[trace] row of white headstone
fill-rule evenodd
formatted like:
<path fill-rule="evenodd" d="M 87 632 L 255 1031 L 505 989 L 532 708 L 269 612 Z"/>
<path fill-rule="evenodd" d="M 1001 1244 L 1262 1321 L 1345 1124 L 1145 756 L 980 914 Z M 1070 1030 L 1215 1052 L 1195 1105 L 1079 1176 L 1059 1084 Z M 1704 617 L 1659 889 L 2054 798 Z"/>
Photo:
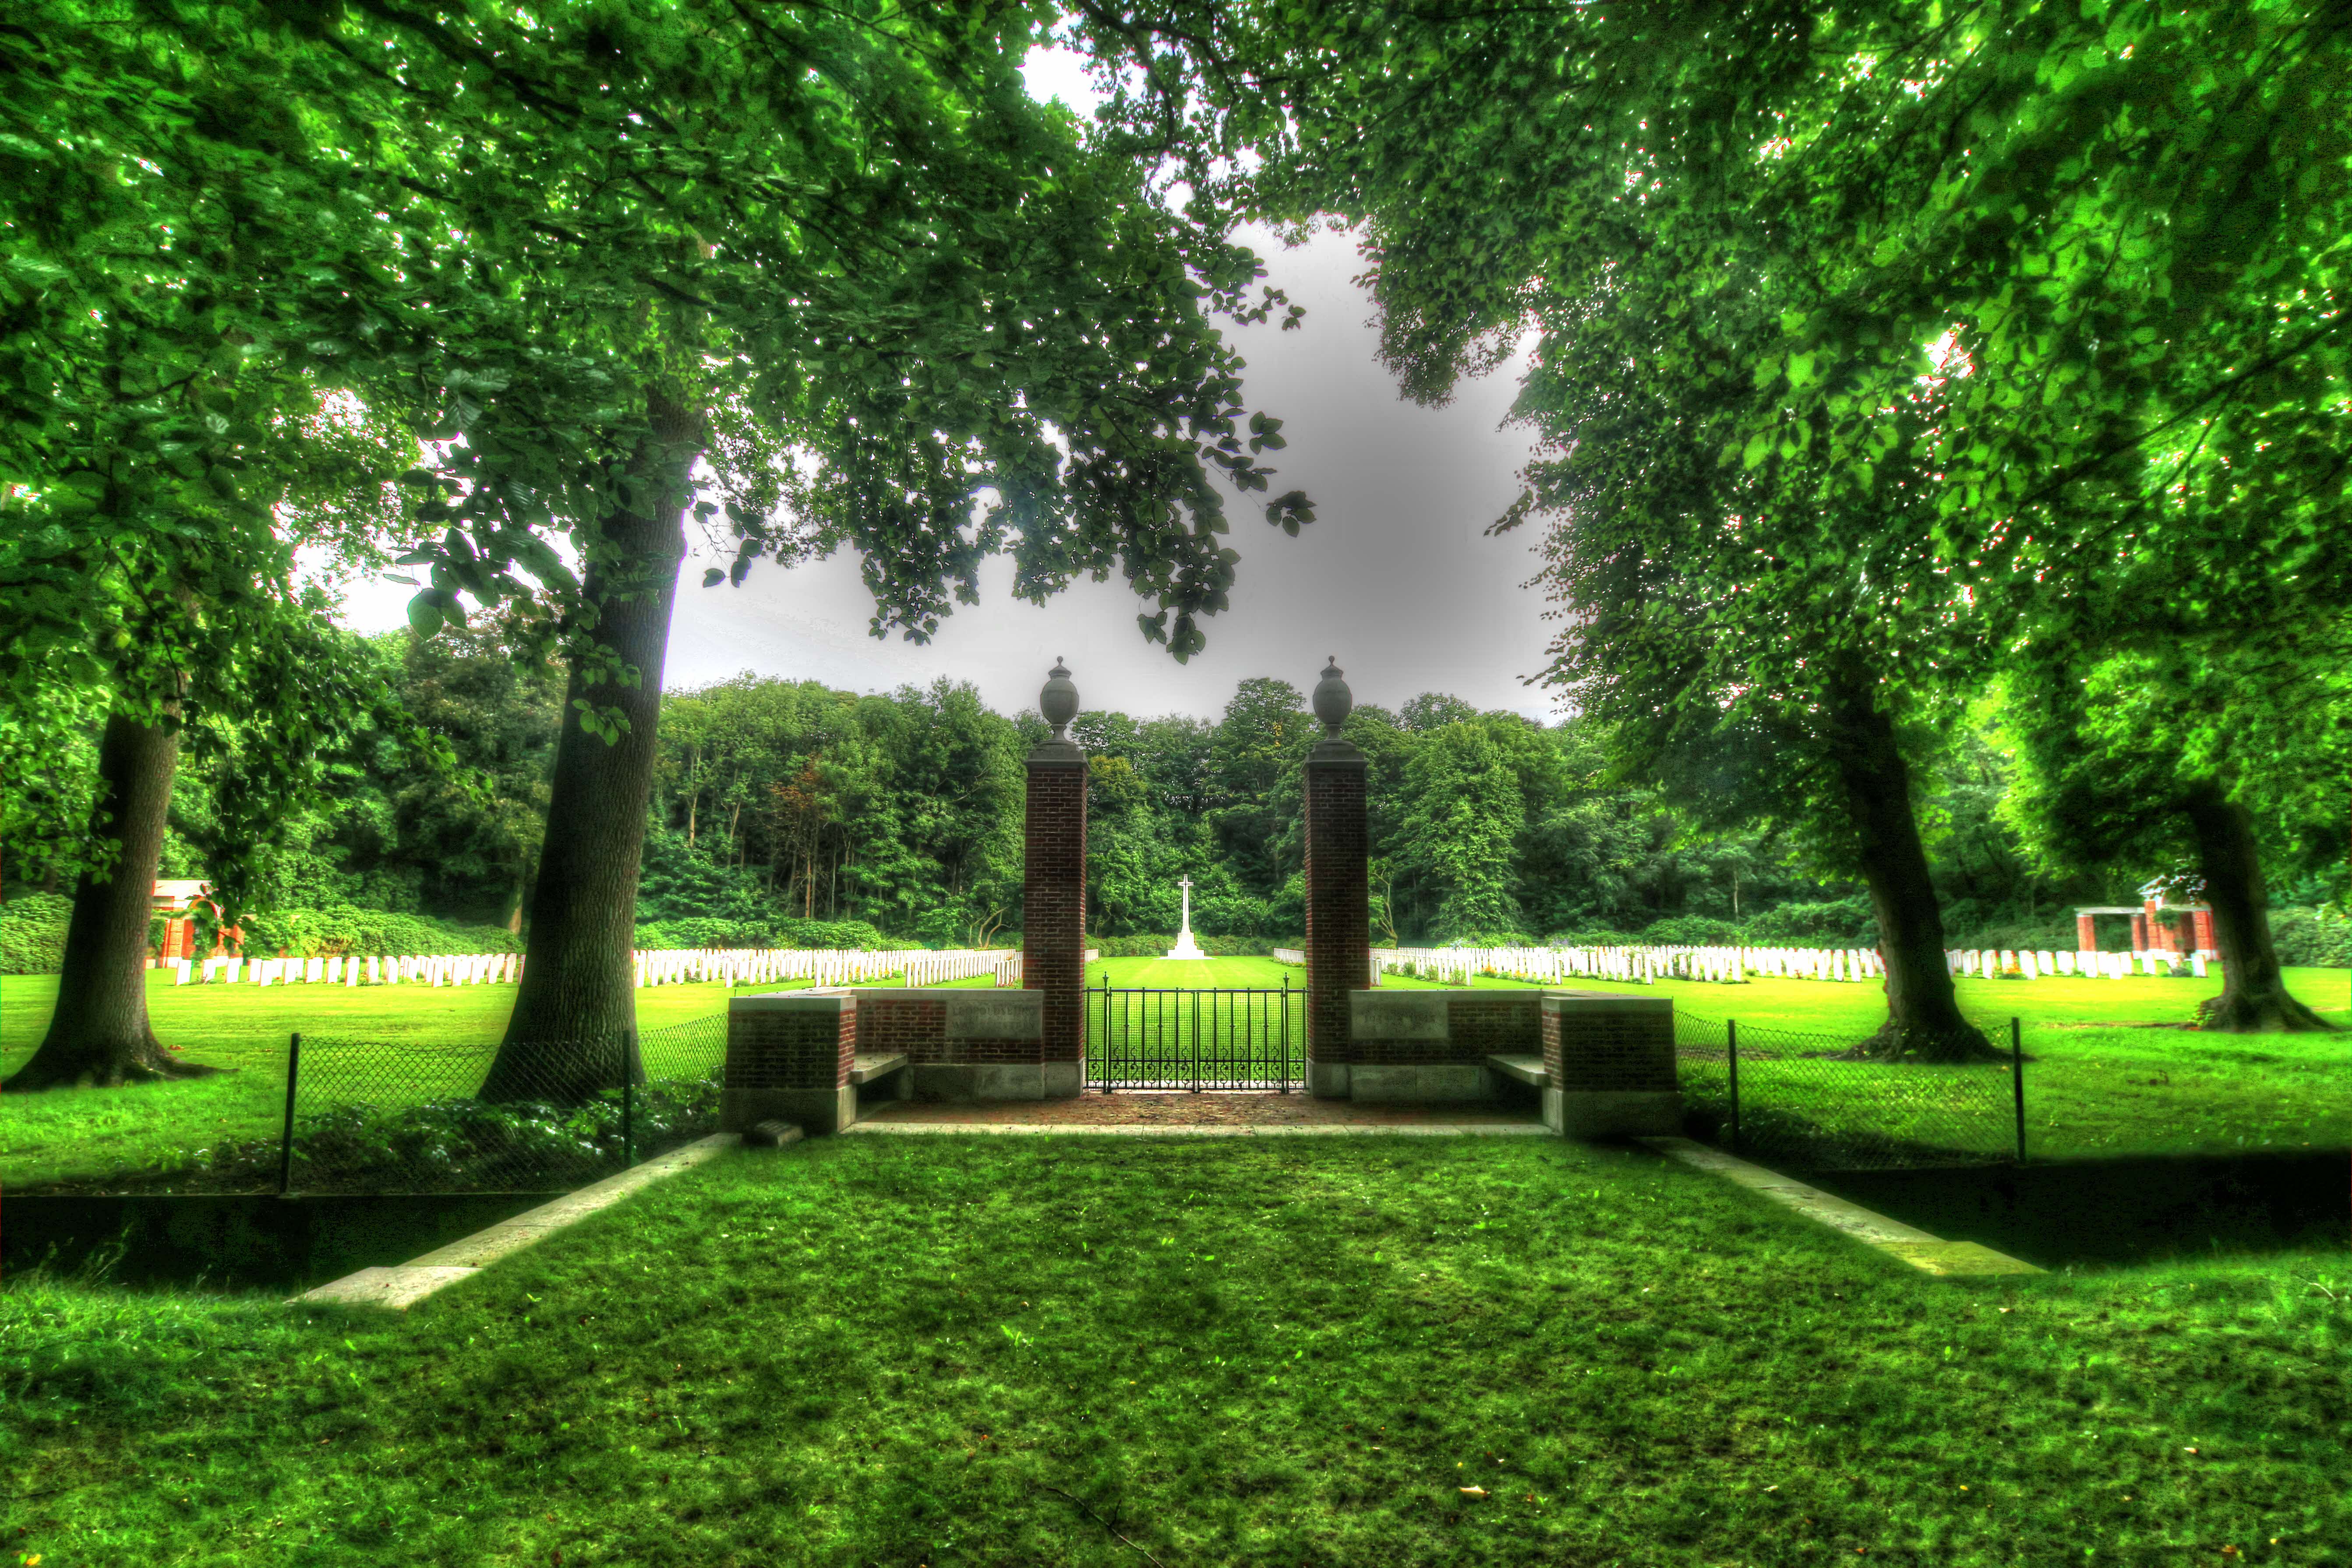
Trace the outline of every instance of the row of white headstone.
<path fill-rule="evenodd" d="M 1400 973 L 1448 984 L 1465 984 L 1481 973 L 1549 984 L 1580 978 L 1650 984 L 1663 979 L 1734 984 L 1756 977 L 1861 983 L 1885 978 L 1885 961 L 1875 950 L 1741 946 L 1638 946 L 1579 948 L 1399 948 L 1371 950 L 1374 985 L 1383 973 Z M 1946 954 L 1951 974 L 1977 978 L 2125 977 L 2174 973 L 2174 965 L 2185 963 L 2200 978 L 2208 973 L 2203 953 L 2012 952 L 1987 950 L 1952 950 Z M 1272 953 L 1277 962 L 1304 965 L 1304 952 L 1279 948 Z"/>
<path fill-rule="evenodd" d="M 258 985 L 304 984 L 358 985 L 419 984 L 428 986 L 512 983 L 520 977 L 522 955 L 508 952 L 445 955 L 290 957 L 287 958 L 213 957 L 199 961 L 185 959 L 174 961 L 175 985 L 246 983 Z"/>
<path fill-rule="evenodd" d="M 2185 954 L 2158 951 L 2140 951 L 2129 952 L 1982 950 L 1956 950 L 1947 952 L 1948 967 L 1955 976 L 1979 978 L 2020 977 L 2029 980 L 2059 977 L 2120 978 L 2176 973 L 2179 965 L 2186 963 L 2193 974 L 2200 978 L 2208 974 L 2208 959 L 2202 952 Z"/>
<path fill-rule="evenodd" d="M 819 986 L 853 985 L 899 974 L 908 985 L 929 985 L 990 975 L 1006 956 L 1006 950 L 641 950 L 633 955 L 633 983 L 639 987 L 688 983 L 722 983 L 734 986 L 805 978 Z M 523 968 L 522 955 L 510 953 L 286 958 L 221 957 L 175 961 L 176 985 L 247 983 L 257 984 L 322 984 L 350 986 L 413 984 L 432 986 L 516 983 Z"/>

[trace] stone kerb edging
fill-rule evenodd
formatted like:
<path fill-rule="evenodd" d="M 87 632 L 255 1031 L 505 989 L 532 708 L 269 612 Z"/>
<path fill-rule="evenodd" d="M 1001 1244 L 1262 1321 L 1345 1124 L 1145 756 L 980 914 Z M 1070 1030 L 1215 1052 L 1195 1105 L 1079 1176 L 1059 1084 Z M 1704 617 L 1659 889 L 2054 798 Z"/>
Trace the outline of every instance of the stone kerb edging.
<path fill-rule="evenodd" d="M 1723 1152 L 1680 1137 L 1644 1137 L 1641 1143 L 1694 1168 L 1713 1173 L 1933 1276 L 1962 1278 L 2036 1275 L 2045 1270 L 1974 1242 L 1948 1241 Z"/>
<path fill-rule="evenodd" d="M 289 1304 L 339 1305 L 402 1311 L 445 1288 L 474 1276 L 488 1265 L 616 1203 L 654 1182 L 704 1163 L 738 1142 L 735 1137 L 723 1133 L 707 1137 L 398 1266 L 369 1268 L 306 1291 Z"/>

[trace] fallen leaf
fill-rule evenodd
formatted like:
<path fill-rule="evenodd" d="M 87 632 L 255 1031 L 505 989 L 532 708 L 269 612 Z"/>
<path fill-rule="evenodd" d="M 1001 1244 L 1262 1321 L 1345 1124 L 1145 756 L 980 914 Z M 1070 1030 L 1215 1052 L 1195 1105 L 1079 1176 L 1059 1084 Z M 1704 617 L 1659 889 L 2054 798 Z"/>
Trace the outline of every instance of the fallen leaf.
<path fill-rule="evenodd" d="M 1481 1487 L 1474 1486 L 1466 1486 L 1456 1489 L 1459 1492 L 1465 1495 L 1482 1498 L 1487 1495 L 1486 1489 Z"/>

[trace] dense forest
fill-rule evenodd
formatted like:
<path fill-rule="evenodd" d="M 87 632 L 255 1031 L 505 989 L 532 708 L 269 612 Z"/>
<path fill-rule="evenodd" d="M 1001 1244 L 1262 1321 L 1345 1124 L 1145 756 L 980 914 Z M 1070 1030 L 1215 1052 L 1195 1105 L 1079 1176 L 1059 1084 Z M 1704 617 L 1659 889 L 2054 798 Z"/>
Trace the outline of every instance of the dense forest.
<path fill-rule="evenodd" d="M 648 942 L 897 940 L 946 947 L 1012 941 L 1020 927 L 1022 753 L 1045 730 L 1034 714 L 1000 715 L 962 685 L 865 695 L 749 675 L 665 696 L 636 917 Z M 1710 828 L 1655 788 L 1616 777 L 1601 725 L 1576 718 L 1548 725 L 1427 693 L 1394 710 L 1359 705 L 1347 732 L 1371 758 L 1376 941 L 1412 943 L 1645 936 L 1654 941 L 1874 942 L 1870 906 L 1858 885 L 1822 875 L 1759 805 L 1738 826 Z M 456 752 L 455 769 L 364 730 L 332 762 L 327 801 L 283 820 L 263 859 L 247 926 L 268 945 L 386 941 L 386 917 L 429 917 L 410 944 L 520 934 L 544 826 L 563 679 L 480 632 L 449 631 L 428 640 L 395 632 L 362 645 L 385 688 Z M 1217 720 L 1087 711 L 1072 727 L 1091 754 L 1089 929 L 1112 944 L 1173 931 L 1180 876 L 1192 878 L 1197 930 L 1244 947 L 1296 939 L 1302 927 L 1299 764 L 1317 729 L 1294 685 L 1259 678 L 1241 683 Z M 1948 929 L 1957 945 L 2072 946 L 2072 903 L 2135 901 L 2138 884 L 2178 866 L 2119 864 L 2104 879 L 2051 871 L 2008 812 L 2015 767 L 2000 705 L 1986 702 L 1938 750 L 1921 809 Z M 2343 962 L 2341 928 L 2298 909 L 2343 897 L 2344 869 L 2326 837 L 2282 838 L 2276 922 L 2287 962 Z M 220 837 L 213 773 L 194 764 L 176 775 L 163 874 L 205 878 Z M 42 889 L 37 845 L 9 854 L 12 895 Z M 88 788 L 94 738 L 53 775 L 61 789 Z"/>

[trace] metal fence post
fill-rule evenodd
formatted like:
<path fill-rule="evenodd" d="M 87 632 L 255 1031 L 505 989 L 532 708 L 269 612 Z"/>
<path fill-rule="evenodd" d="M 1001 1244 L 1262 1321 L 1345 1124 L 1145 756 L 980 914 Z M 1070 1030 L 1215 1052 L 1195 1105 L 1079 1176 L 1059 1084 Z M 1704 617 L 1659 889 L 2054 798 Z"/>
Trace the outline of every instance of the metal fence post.
<path fill-rule="evenodd" d="M 1727 1038 L 1728 1068 L 1729 1118 L 1728 1142 L 1730 1147 L 1737 1148 L 1739 1138 L 1739 1086 L 1737 1042 L 1737 1021 L 1727 1019 Z"/>
<path fill-rule="evenodd" d="M 624 1032 L 623 1067 L 622 1131 L 625 1167 L 635 1164 L 634 1143 L 634 1122 L 635 1080 L 637 1060 L 634 1028 Z"/>
<path fill-rule="evenodd" d="M 2013 1016 L 2011 1022 L 2011 1061 L 2017 1162 L 2021 1164 L 2026 1161 L 2026 1121 L 2025 1091 L 2022 1078 L 2021 1024 L 2021 1017 Z"/>
<path fill-rule="evenodd" d="M 290 1194 L 299 1049 L 301 1039 L 299 1032 L 290 1034 L 287 1087 L 281 1142 L 278 1194 L 283 1196 Z"/>

